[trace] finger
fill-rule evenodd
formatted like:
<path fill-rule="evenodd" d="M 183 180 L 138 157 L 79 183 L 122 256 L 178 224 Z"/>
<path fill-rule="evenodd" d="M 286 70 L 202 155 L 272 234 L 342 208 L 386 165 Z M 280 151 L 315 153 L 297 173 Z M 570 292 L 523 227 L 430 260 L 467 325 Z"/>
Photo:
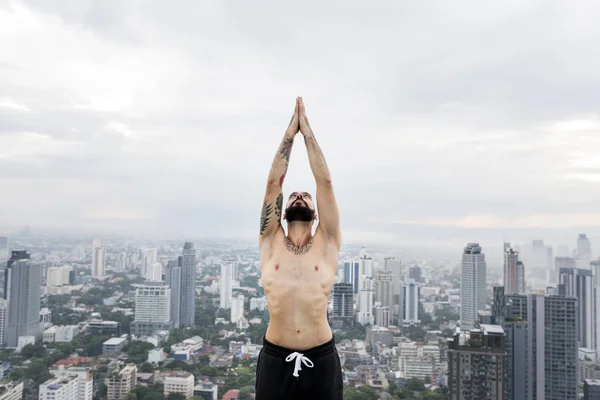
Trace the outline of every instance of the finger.
<path fill-rule="evenodd" d="M 299 97 L 299 101 L 298 99 L 299 104 L 300 114 L 303 115 L 305 114 L 305 109 L 302 97 Z"/>

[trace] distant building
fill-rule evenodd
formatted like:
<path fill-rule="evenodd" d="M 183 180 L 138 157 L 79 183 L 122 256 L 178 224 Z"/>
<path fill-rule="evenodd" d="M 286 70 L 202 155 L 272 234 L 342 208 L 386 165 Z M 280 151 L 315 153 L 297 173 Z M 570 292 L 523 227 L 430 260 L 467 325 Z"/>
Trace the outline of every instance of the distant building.
<path fill-rule="evenodd" d="M 374 280 L 375 288 L 375 303 L 380 303 L 381 306 L 388 307 L 389 310 L 393 310 L 394 303 L 393 302 L 393 280 L 394 276 L 392 271 L 378 270 L 375 275 L 375 282 Z"/>
<path fill-rule="evenodd" d="M 171 371 L 165 372 L 164 385 L 164 395 L 167 396 L 171 393 L 179 393 L 183 394 L 187 398 L 191 398 L 194 394 L 194 375 L 188 372 L 180 371 Z"/>
<path fill-rule="evenodd" d="M 78 376 L 78 385 L 77 394 L 73 399 L 82 400 L 93 400 L 93 391 L 94 381 L 91 367 L 83 366 L 79 366 L 75 363 L 71 364 L 67 363 L 63 363 L 59 361 L 52 366 L 49 371 L 51 374 L 58 378 L 73 376 Z"/>
<path fill-rule="evenodd" d="M 118 354 L 123 351 L 124 347 L 128 344 L 128 340 L 125 338 L 110 338 L 103 343 L 103 355 L 113 355 Z"/>
<path fill-rule="evenodd" d="M 486 265 L 485 256 L 479 243 L 468 243 L 464 250 L 462 257 L 461 280 L 460 298 L 461 302 L 460 317 L 461 315 L 461 329 L 466 330 L 472 329 L 477 321 L 478 315 L 478 311 L 485 308 L 486 298 Z"/>
<path fill-rule="evenodd" d="M 177 261 L 169 261 L 165 270 L 165 280 L 171 291 L 171 304 L 170 311 L 173 328 L 177 329 L 180 327 L 181 291 L 181 267 L 179 266 Z"/>
<path fill-rule="evenodd" d="M 3 346 L 6 342 L 6 331 L 8 319 L 8 302 L 4 299 L 0 298 L 0 346 Z"/>
<path fill-rule="evenodd" d="M 92 272 L 92 276 L 97 277 L 102 277 L 105 275 L 106 261 L 106 249 L 102 245 L 101 241 L 98 239 L 94 239 L 92 246 L 92 263 L 91 268 Z"/>
<path fill-rule="evenodd" d="M 71 375 L 69 376 L 65 376 L 52 378 L 42 383 L 39 387 L 39 400 L 73 400 L 78 399 L 78 387 L 79 379 L 77 375 Z"/>
<path fill-rule="evenodd" d="M 265 311 L 267 304 L 266 298 L 264 295 L 263 297 L 259 297 L 251 298 L 250 301 L 250 311 L 255 311 L 253 310 L 261 311 Z"/>
<path fill-rule="evenodd" d="M 220 273 L 219 286 L 220 299 L 219 308 L 226 309 L 230 309 L 232 302 L 232 295 L 233 267 L 234 267 L 233 262 L 224 260 L 221 263 Z"/>
<path fill-rule="evenodd" d="M 135 388 L 137 380 L 137 368 L 135 364 L 129 364 L 119 371 L 109 374 L 105 381 L 107 388 L 107 400 L 125 400 L 128 393 Z"/>
<path fill-rule="evenodd" d="M 525 282 L 524 265 L 519 259 L 519 253 L 511 248 L 509 243 L 504 243 L 504 286 L 506 293 L 510 293 L 521 294 L 525 293 Z"/>
<path fill-rule="evenodd" d="M 149 281 L 144 284 L 136 286 L 135 303 L 135 315 L 134 320 L 131 324 L 131 333 L 138 336 L 151 335 L 156 331 L 163 330 L 170 330 L 172 326 L 171 315 L 171 288 L 164 282 L 160 281 L 156 282 Z"/>
<path fill-rule="evenodd" d="M 591 244 L 589 239 L 586 234 L 579 234 L 577 241 L 577 254 L 578 258 L 587 262 L 591 261 L 592 255 Z"/>
<path fill-rule="evenodd" d="M 386 327 L 390 326 L 391 324 L 391 315 L 390 308 L 386 306 L 382 306 L 378 305 L 375 308 L 375 325 Z"/>
<path fill-rule="evenodd" d="M 245 298 L 243 294 L 238 294 L 232 299 L 231 306 L 230 321 L 233 323 L 237 323 L 244 315 L 244 304 Z"/>
<path fill-rule="evenodd" d="M 596 327 L 594 305 L 594 282 L 591 269 L 566 268 L 563 267 L 559 269 L 559 283 L 565 286 L 565 295 L 569 297 L 576 297 L 578 302 L 577 313 L 577 326 L 579 334 L 579 347 L 595 349 Z"/>
<path fill-rule="evenodd" d="M 33 264 L 29 258 L 15 258 L 15 253 L 20 254 L 25 252 L 13 252 L 13 256 L 9 262 L 9 280 L 8 284 L 9 304 L 8 320 L 6 332 L 6 342 L 8 347 L 17 347 L 19 336 L 32 336 L 35 338 L 41 338 L 40 323 L 40 307 L 42 275 L 42 269 L 40 265 Z"/>
<path fill-rule="evenodd" d="M 185 242 L 183 250 L 183 255 L 179 258 L 181 270 L 181 285 L 180 318 L 180 327 L 192 327 L 195 323 L 195 302 L 196 280 L 196 253 L 193 242 Z"/>
<path fill-rule="evenodd" d="M 488 325 L 482 324 L 480 329 L 475 329 L 458 333 L 448 341 L 448 400 L 477 400 L 481 399 L 500 400 L 505 400 L 505 379 L 506 373 L 505 360 L 506 356 L 504 331 L 500 325 Z"/>
<path fill-rule="evenodd" d="M 332 319 L 352 322 L 354 318 L 354 311 L 353 307 L 354 303 L 353 296 L 354 293 L 352 284 L 348 283 L 339 283 L 333 285 L 333 310 Z"/>
<path fill-rule="evenodd" d="M 420 298 L 420 291 L 419 284 L 415 281 L 411 279 L 404 283 L 403 288 L 403 304 L 404 308 L 403 313 L 403 325 L 407 326 L 416 324 L 420 324 L 419 310 Z"/>
<path fill-rule="evenodd" d="M 203 400 L 218 400 L 218 385 L 211 382 L 201 382 L 194 387 L 194 396 L 201 398 Z"/>
<path fill-rule="evenodd" d="M 374 321 L 373 314 L 374 299 L 373 282 L 372 278 L 363 277 L 361 281 L 361 289 L 359 293 L 359 299 L 357 315 L 356 315 L 358 323 L 364 325 L 373 325 Z"/>
<path fill-rule="evenodd" d="M 403 282 L 402 271 L 402 265 L 401 260 L 394 258 L 385 258 L 384 263 L 384 267 L 386 271 L 392 272 L 393 276 L 392 288 L 393 294 L 393 305 L 392 309 L 393 319 L 394 323 L 401 322 L 403 309 L 402 304 L 402 286 Z"/>
<path fill-rule="evenodd" d="M 120 322 L 114 321 L 91 320 L 87 322 L 85 330 L 87 334 L 92 334 L 106 336 L 104 335 L 115 336 L 120 336 L 122 332 L 121 331 L 121 326 Z"/>

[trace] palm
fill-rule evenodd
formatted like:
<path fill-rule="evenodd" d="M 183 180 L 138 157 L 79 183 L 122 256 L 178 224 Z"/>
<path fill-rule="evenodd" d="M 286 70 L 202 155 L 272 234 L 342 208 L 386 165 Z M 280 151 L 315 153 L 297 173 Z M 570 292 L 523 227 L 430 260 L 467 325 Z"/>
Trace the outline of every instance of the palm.
<path fill-rule="evenodd" d="M 303 100 L 300 96 L 297 101 L 298 104 L 297 108 L 299 109 L 299 127 L 300 131 L 303 135 L 312 134 L 312 130 L 309 123 L 306 113 L 305 107 L 303 101 Z"/>
<path fill-rule="evenodd" d="M 293 114 L 289 125 L 287 129 L 287 132 L 293 135 L 297 134 L 300 131 L 299 120 L 298 101 L 297 99 L 295 109 Z"/>

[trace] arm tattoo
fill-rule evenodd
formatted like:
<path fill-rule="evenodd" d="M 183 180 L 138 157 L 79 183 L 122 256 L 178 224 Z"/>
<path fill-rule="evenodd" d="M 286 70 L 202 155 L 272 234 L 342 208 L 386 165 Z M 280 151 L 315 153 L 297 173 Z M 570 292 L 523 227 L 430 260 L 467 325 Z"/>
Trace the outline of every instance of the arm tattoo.
<path fill-rule="evenodd" d="M 293 139 L 291 138 L 286 138 L 283 143 L 281 147 L 280 152 L 281 158 L 285 159 L 288 163 L 289 161 L 292 147 L 293 143 Z"/>
<path fill-rule="evenodd" d="M 260 227 L 260 235 L 264 235 L 263 234 L 267 227 L 269 222 L 270 216 L 272 212 L 272 204 L 268 204 L 266 199 L 265 199 L 263 206 L 261 214 Z"/>
<path fill-rule="evenodd" d="M 283 204 L 283 194 L 280 192 L 277 198 L 276 202 L 276 206 L 275 213 L 277 217 L 278 221 L 278 225 L 281 226 L 282 202 Z"/>
<path fill-rule="evenodd" d="M 277 218 L 278 226 L 281 226 L 281 215 L 282 209 L 283 195 L 284 194 L 280 193 L 277 198 L 275 204 L 275 208 L 273 208 L 273 204 L 269 204 L 265 199 L 263 206 L 261 214 L 260 225 L 260 235 L 264 235 L 264 233 L 268 226 L 270 222 L 271 216 L 274 210 L 275 217 Z"/>

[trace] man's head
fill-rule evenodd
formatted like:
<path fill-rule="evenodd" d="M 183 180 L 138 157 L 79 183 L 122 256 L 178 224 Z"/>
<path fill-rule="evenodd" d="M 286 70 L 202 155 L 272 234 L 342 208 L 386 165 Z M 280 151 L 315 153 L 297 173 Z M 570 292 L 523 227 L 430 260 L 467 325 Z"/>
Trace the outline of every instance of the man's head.
<path fill-rule="evenodd" d="M 291 194 L 288 199 L 283 217 L 288 223 L 297 221 L 304 222 L 313 222 L 317 219 L 317 215 L 315 211 L 315 206 L 311 195 L 306 192 L 298 191 Z"/>

